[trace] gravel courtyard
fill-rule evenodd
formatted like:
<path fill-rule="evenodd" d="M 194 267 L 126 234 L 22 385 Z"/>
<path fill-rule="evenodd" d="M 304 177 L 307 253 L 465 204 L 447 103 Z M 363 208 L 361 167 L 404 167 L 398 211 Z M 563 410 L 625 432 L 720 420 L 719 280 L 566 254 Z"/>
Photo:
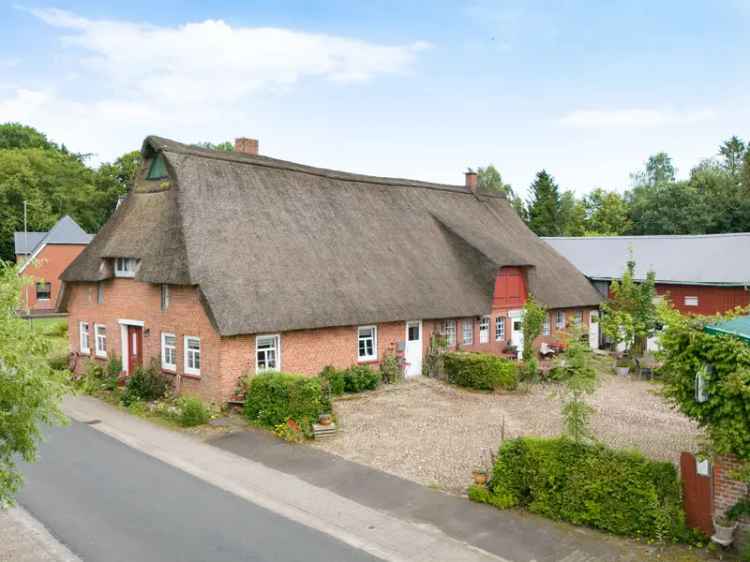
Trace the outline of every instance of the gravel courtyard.
<path fill-rule="evenodd" d="M 504 430 L 506 438 L 521 436 L 556 436 L 561 430 L 560 402 L 556 385 L 531 385 L 528 393 L 490 394 L 469 391 L 427 378 L 420 377 L 402 384 L 336 400 L 334 407 L 341 428 L 337 437 L 312 445 L 357 462 L 362 463 L 408 479 L 456 493 L 462 493 L 471 482 L 471 471 L 481 461 L 483 450 L 496 452 Z M 603 374 L 598 390 L 588 401 L 596 410 L 591 423 L 599 441 L 618 448 L 637 449 L 650 458 L 678 462 L 680 451 L 696 449 L 700 432 L 693 423 L 670 407 L 658 394 L 659 384 Z"/>

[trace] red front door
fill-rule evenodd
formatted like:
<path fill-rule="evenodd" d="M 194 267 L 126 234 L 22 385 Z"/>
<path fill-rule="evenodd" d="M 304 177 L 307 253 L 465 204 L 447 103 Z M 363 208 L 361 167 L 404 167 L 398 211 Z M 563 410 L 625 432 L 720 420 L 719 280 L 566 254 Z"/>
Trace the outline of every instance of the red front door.
<path fill-rule="evenodd" d="M 127 326 L 128 346 L 128 373 L 133 374 L 143 363 L 142 337 L 143 333 L 143 328 L 139 326 Z"/>

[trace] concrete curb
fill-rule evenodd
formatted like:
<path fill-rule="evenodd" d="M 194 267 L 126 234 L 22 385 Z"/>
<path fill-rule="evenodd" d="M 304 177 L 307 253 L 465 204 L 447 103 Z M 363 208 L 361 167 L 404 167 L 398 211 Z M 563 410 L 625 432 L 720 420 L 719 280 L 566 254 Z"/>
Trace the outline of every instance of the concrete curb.
<path fill-rule="evenodd" d="M 47 529 L 21 506 L 17 506 L 6 511 L 0 510 L 0 562 L 81 562 L 81 560 L 64 545 L 54 538 Z"/>

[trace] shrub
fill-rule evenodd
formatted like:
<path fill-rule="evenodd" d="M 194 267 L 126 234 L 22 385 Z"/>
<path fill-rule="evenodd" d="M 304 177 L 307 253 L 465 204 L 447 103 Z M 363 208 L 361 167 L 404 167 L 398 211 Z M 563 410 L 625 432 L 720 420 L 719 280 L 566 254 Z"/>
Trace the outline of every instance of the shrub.
<path fill-rule="evenodd" d="M 152 367 L 150 368 L 139 367 L 128 379 L 126 385 L 125 390 L 121 399 L 122 403 L 127 406 L 137 401 L 147 401 L 160 399 L 165 396 L 168 388 L 168 381 L 159 371 Z"/>
<path fill-rule="evenodd" d="M 178 398 L 176 403 L 179 414 L 177 420 L 180 425 L 184 427 L 192 427 L 208 423 L 211 417 L 210 409 L 198 398 L 186 396 Z"/>
<path fill-rule="evenodd" d="M 512 390 L 516 388 L 518 380 L 516 365 L 511 361 L 491 354 L 463 352 L 452 352 L 444 354 L 443 360 L 448 382 L 456 385 L 483 390 L 494 390 L 500 388 Z"/>
<path fill-rule="evenodd" d="M 344 372 L 328 364 L 321 372 L 319 376 L 324 385 L 333 396 L 338 396 L 343 394 L 345 390 Z"/>
<path fill-rule="evenodd" d="M 274 432 L 276 436 L 288 442 L 295 443 L 302 443 L 305 438 L 305 434 L 298 424 L 291 418 L 284 423 L 278 424 L 274 426 Z"/>
<path fill-rule="evenodd" d="M 430 345 L 423 361 L 422 370 L 422 375 L 437 378 L 444 378 L 444 356 L 447 351 L 447 340 L 445 336 L 434 332 L 430 339 Z"/>
<path fill-rule="evenodd" d="M 601 445 L 579 444 L 567 439 L 518 438 L 504 443 L 501 447 L 494 468 L 488 495 L 474 493 L 473 499 L 505 508 L 518 506 L 551 518 L 605 530 L 616 534 L 664 540 L 669 539 L 682 539 L 688 536 L 681 504 L 680 487 L 675 468 L 671 463 L 650 461 L 639 454 L 609 449 Z"/>
<path fill-rule="evenodd" d="M 405 367 L 403 358 L 391 352 L 385 352 L 380 365 L 380 376 L 383 383 L 388 384 L 394 384 L 403 380 Z"/>
<path fill-rule="evenodd" d="M 303 420 L 316 421 L 319 415 L 330 410 L 330 403 L 323 391 L 320 379 L 285 373 L 265 373 L 253 377 L 250 382 L 245 401 L 245 413 L 249 420 L 271 427 L 284 423 L 290 418 L 302 423 Z"/>
<path fill-rule="evenodd" d="M 69 357 L 68 353 L 59 353 L 49 357 L 48 361 L 50 368 L 54 370 L 59 371 L 67 370 L 69 365 Z"/>
<path fill-rule="evenodd" d="M 343 372 L 344 384 L 345 392 L 352 393 L 356 393 L 368 390 L 372 390 L 376 389 L 380 382 L 380 374 L 366 365 L 354 365 Z"/>

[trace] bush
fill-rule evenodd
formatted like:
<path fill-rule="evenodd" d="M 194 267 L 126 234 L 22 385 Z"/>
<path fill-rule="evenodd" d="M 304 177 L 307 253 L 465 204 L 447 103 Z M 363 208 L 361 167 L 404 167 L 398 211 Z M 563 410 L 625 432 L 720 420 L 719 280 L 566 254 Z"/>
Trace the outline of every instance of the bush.
<path fill-rule="evenodd" d="M 345 392 L 350 393 L 356 393 L 368 390 L 375 390 L 381 381 L 379 372 L 373 371 L 368 365 L 354 365 L 343 372 L 344 386 Z"/>
<path fill-rule="evenodd" d="M 49 357 L 48 361 L 50 368 L 56 371 L 60 371 L 67 370 L 69 365 L 69 353 L 59 353 Z"/>
<path fill-rule="evenodd" d="M 509 360 L 491 354 L 463 352 L 451 352 L 443 355 L 444 366 L 448 382 L 456 385 L 483 390 L 494 390 L 500 388 L 511 390 L 516 388 L 518 381 L 517 368 L 515 364 Z"/>
<path fill-rule="evenodd" d="M 178 398 L 176 403 L 179 414 L 177 420 L 180 425 L 184 427 L 192 427 L 208 423 L 211 417 L 211 411 L 199 398 L 187 396 Z"/>
<path fill-rule="evenodd" d="M 344 372 L 328 364 L 321 372 L 319 376 L 321 379 L 324 385 L 329 391 L 331 395 L 336 396 L 342 395 L 345 390 Z"/>
<path fill-rule="evenodd" d="M 121 401 L 126 407 L 136 401 L 147 401 L 156 400 L 164 397 L 168 389 L 168 381 L 159 371 L 154 368 L 148 368 L 140 367 L 128 378 Z"/>
<path fill-rule="evenodd" d="M 255 376 L 250 381 L 245 401 L 245 413 L 248 419 L 270 427 L 274 427 L 285 422 L 290 418 L 301 423 L 305 420 L 312 422 L 316 421 L 319 415 L 330 410 L 330 403 L 323 390 L 320 379 L 285 373 L 268 373 Z"/>
<path fill-rule="evenodd" d="M 650 461 L 639 454 L 609 449 L 601 445 L 584 445 L 565 439 L 518 438 L 507 442 L 501 446 L 490 483 L 488 496 L 474 492 L 473 499 L 503 508 L 524 507 L 533 512 L 550 518 L 588 526 L 623 535 L 665 540 L 684 540 L 688 535 L 681 503 L 680 486 L 675 468 L 671 463 Z"/>
<path fill-rule="evenodd" d="M 391 352 L 388 352 L 383 355 L 383 358 L 380 364 L 380 376 L 383 383 L 388 384 L 394 384 L 403 380 L 405 368 L 403 358 Z"/>

